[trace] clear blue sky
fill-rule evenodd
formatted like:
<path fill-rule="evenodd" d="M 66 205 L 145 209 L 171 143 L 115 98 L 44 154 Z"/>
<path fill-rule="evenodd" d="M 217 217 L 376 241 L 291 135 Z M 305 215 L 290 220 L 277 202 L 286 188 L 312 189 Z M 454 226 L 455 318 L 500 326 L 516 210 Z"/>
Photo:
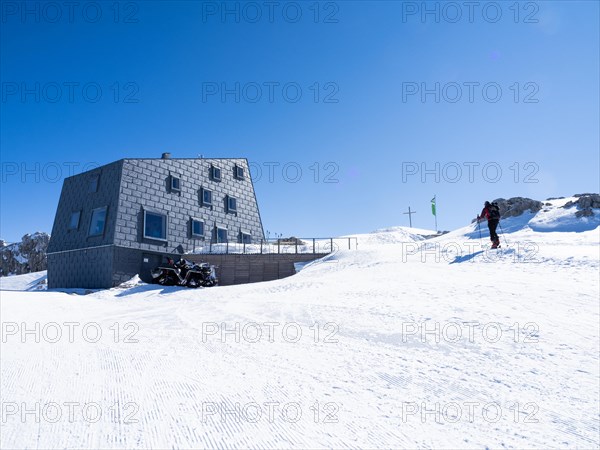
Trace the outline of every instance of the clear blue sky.
<path fill-rule="evenodd" d="M 498 2 L 500 11 L 482 2 L 471 11 L 461 3 L 426 3 L 433 13 L 422 16 L 422 2 L 281 2 L 271 10 L 262 2 L 225 2 L 234 13 L 223 15 L 222 2 L 158 1 L 81 3 L 74 7 L 62 2 L 28 2 L 25 12 L 21 2 L 2 2 L 1 32 L 1 157 L 2 165 L 0 237 L 13 242 L 29 231 L 50 231 L 64 176 L 90 165 L 99 165 L 126 157 L 158 157 L 167 150 L 175 157 L 245 157 L 263 173 L 254 183 L 266 231 L 287 235 L 326 236 L 365 232 L 392 225 L 408 225 L 407 207 L 414 209 L 413 227 L 434 228 L 429 200 L 437 194 L 439 229 L 451 229 L 464 225 L 480 211 L 484 199 L 527 195 L 538 199 L 599 190 L 599 5 L 597 1 L 539 2 Z M 239 82 L 239 103 L 232 92 L 221 98 L 222 88 L 233 90 Z M 421 179 L 422 163 L 434 172 L 438 170 Z M 422 87 L 433 92 L 421 99 Z M 269 179 L 269 164 L 274 168 L 272 183 Z M 467 164 L 473 164 L 472 183 Z M 299 166 L 303 173 L 293 184 Z M 300 87 L 302 96 L 292 103 Z M 495 103 L 498 86 L 503 92 Z"/>

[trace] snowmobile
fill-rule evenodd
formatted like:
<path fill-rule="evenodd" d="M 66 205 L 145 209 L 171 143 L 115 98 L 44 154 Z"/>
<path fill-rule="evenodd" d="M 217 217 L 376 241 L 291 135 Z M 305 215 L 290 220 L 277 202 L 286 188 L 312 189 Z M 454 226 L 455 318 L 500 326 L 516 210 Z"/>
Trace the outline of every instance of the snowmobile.
<path fill-rule="evenodd" d="M 210 287 L 218 284 L 218 280 L 215 273 L 215 267 L 205 263 L 196 264 L 182 258 L 176 262 L 171 258 L 167 258 L 167 262 L 168 266 L 160 266 L 151 271 L 152 283 L 168 286 L 184 286 L 192 288 L 205 287 Z"/>

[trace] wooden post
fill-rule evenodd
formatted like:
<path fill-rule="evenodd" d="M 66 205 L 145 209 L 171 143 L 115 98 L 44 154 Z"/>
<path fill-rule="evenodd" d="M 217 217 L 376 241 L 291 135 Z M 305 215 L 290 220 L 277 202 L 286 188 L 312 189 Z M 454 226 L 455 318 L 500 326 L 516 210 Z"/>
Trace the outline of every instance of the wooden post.
<path fill-rule="evenodd" d="M 263 252 L 263 241 L 261 238 L 260 250 L 260 254 L 264 253 Z"/>
<path fill-rule="evenodd" d="M 330 251 L 332 254 L 333 250 L 333 238 L 330 238 Z"/>
<path fill-rule="evenodd" d="M 298 239 L 296 239 L 295 242 L 295 252 L 297 255 L 298 251 Z"/>
<path fill-rule="evenodd" d="M 312 239 L 313 243 L 313 254 L 317 253 L 316 252 L 315 238 Z"/>

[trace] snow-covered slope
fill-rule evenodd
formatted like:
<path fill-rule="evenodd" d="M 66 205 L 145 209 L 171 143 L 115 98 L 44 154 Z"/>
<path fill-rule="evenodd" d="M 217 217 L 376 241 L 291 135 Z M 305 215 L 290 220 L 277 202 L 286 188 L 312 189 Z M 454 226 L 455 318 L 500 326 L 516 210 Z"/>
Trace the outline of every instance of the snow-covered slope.
<path fill-rule="evenodd" d="M 564 206 L 570 202 L 574 202 L 578 200 L 575 196 L 570 198 L 547 201 L 544 209 L 537 214 L 527 225 L 533 230 L 543 232 L 578 232 L 592 230 L 596 228 L 600 225 L 600 208 L 593 209 L 594 215 L 586 217 L 587 216 L 578 217 L 575 215 L 576 211 L 576 207 L 565 208 Z"/>
<path fill-rule="evenodd" d="M 407 246 L 407 258 L 435 259 L 427 253 L 434 247 L 438 249 L 437 258 L 448 263 L 457 263 L 466 261 L 479 262 L 516 262 L 538 264 L 549 264 L 562 266 L 584 265 L 597 268 L 599 259 L 598 244 L 600 237 L 600 208 L 593 209 L 595 215 L 588 217 L 576 217 L 577 207 L 563 208 L 565 204 L 578 198 L 570 197 L 545 202 L 543 209 L 536 213 L 526 212 L 519 216 L 502 219 L 497 231 L 500 235 L 501 249 L 497 251 L 490 249 L 489 233 L 485 221 L 480 224 L 474 223 L 423 243 L 417 251 L 412 251 L 412 246 Z"/>
<path fill-rule="evenodd" d="M 415 230 L 396 228 L 361 236 L 358 250 L 343 250 L 306 266 L 294 277 L 271 282 L 196 290 L 149 286 L 134 280 L 126 286 L 81 296 L 58 292 L 0 292 L 3 333 L 1 354 L 3 415 L 0 447 L 8 448 L 599 448 L 599 274 L 600 228 L 553 232 L 551 226 L 562 223 L 558 204 L 543 211 L 503 220 L 502 250 L 491 253 L 483 224 L 481 241 L 477 223 L 427 241 Z M 541 220 L 548 224 L 543 233 L 536 226 Z M 38 408 L 40 420 L 28 412 Z M 31 331 L 23 336 L 23 324 Z"/>
<path fill-rule="evenodd" d="M 0 277 L 0 290 L 13 291 L 22 291 L 45 290 L 47 287 L 47 271 L 42 271 L 38 272 L 34 272 L 20 275 L 13 275 L 4 277 Z"/>
<path fill-rule="evenodd" d="M 356 237 L 359 241 L 360 245 L 385 244 L 396 244 L 404 242 L 419 241 L 423 240 L 430 236 L 436 235 L 436 231 L 423 229 L 411 228 L 398 226 L 396 227 L 392 227 L 380 229 L 366 234 L 355 234 L 346 237 Z"/>

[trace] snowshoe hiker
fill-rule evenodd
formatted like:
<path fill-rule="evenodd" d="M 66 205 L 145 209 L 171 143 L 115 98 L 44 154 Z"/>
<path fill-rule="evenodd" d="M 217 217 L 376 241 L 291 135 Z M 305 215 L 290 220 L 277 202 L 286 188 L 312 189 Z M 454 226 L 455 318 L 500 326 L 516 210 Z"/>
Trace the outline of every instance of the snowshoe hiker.
<path fill-rule="evenodd" d="M 496 202 L 492 202 L 486 201 L 480 215 L 477 216 L 478 223 L 487 219 L 490 236 L 490 240 L 492 241 L 492 249 L 495 249 L 499 247 L 500 243 L 499 237 L 496 231 L 500 218 L 499 208 Z"/>

